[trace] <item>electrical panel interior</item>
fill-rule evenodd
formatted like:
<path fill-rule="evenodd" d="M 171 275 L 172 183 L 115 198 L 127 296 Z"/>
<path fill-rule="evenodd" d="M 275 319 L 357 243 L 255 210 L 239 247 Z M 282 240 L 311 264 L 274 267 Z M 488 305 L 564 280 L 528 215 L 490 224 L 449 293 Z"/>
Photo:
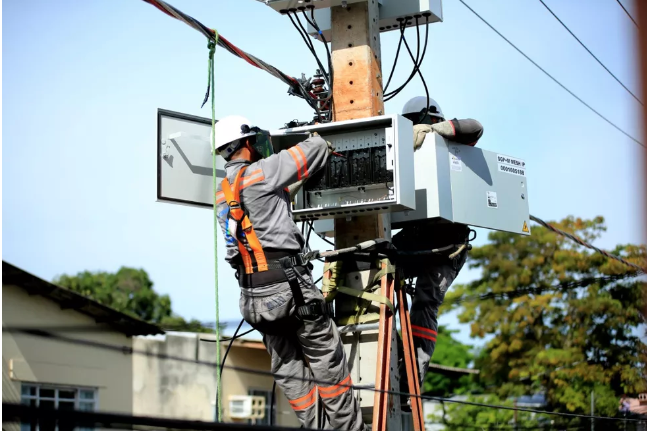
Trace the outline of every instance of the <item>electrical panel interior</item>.
<path fill-rule="evenodd" d="M 306 138 L 305 131 L 312 132 L 316 131 L 325 139 L 333 144 L 336 154 L 331 155 L 324 169 L 312 174 L 295 198 L 293 205 L 294 220 L 321 219 L 411 209 L 415 208 L 415 180 L 413 171 L 412 126 L 410 121 L 400 116 L 381 116 L 372 118 L 324 124 L 278 131 L 271 131 L 273 144 L 279 150 L 290 147 Z"/>

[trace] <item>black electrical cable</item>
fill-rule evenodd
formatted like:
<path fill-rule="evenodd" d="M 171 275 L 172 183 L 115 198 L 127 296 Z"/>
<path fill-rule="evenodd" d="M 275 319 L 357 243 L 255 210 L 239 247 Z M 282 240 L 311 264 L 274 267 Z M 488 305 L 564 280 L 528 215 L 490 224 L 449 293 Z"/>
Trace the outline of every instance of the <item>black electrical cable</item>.
<path fill-rule="evenodd" d="M 298 16 L 296 12 L 294 12 L 294 17 L 297 21 L 293 19 L 289 11 L 287 15 L 290 20 L 297 31 L 298 31 L 306 46 L 315 58 L 315 59 L 321 70 L 325 80 L 329 86 L 329 76 L 315 51 L 314 46 L 308 38 L 307 30 L 305 29 Z"/>
<path fill-rule="evenodd" d="M 308 246 L 309 248 L 309 242 L 311 234 L 313 230 L 313 225 L 314 224 L 310 223 L 308 225 L 308 230 L 306 239 L 306 243 Z"/>
<path fill-rule="evenodd" d="M 399 87 L 383 97 L 385 102 L 391 99 L 401 92 L 416 74 L 421 66 L 425 56 L 428 44 L 429 26 L 429 21 L 428 16 L 425 16 L 426 20 L 426 31 L 424 48 L 418 64 L 414 65 L 414 69 L 407 80 Z M 406 47 L 407 45 L 406 39 L 403 34 L 402 37 Z"/>
<path fill-rule="evenodd" d="M 303 37 L 316 60 L 329 87 L 330 85 L 330 76 L 320 59 L 315 50 L 313 41 L 309 37 L 307 30 L 301 21 L 297 13 L 294 11 L 294 16 L 296 19 L 299 26 L 303 33 Z M 305 11 L 304 14 L 305 17 Z"/>
<path fill-rule="evenodd" d="M 244 318 L 243 320 L 242 318 L 230 341 L 223 357 L 222 363 L 221 363 L 219 371 L 219 375 L 222 376 L 223 368 L 227 358 L 229 352 L 233 344 L 234 340 L 236 340 L 238 336 L 237 335 L 238 332 L 242 326 L 244 322 Z"/>
<path fill-rule="evenodd" d="M 269 422 L 269 426 L 273 426 L 274 416 L 273 417 L 274 412 L 275 396 L 276 385 L 276 381 L 273 382 L 271 397 L 270 404 Z"/>
<path fill-rule="evenodd" d="M 427 103 L 425 109 L 423 113 L 421 113 L 422 116 L 419 121 L 422 121 L 426 116 L 428 112 L 429 108 L 429 99 L 430 101 L 429 91 L 427 86 L 426 81 L 419 67 L 420 66 L 414 58 L 411 50 L 406 39 L 404 41 L 405 47 L 407 50 L 416 67 L 417 72 L 420 77 L 426 93 Z M 416 27 L 418 27 L 418 20 L 416 17 Z M 427 46 L 427 38 L 425 44 L 425 51 Z M 419 44 L 419 38 L 417 43 Z M 428 31 L 428 25 L 427 28 Z M 418 47 L 419 50 L 419 45 Z"/>
<path fill-rule="evenodd" d="M 311 19 L 309 19 L 304 11 L 302 11 L 305 19 L 307 20 L 309 24 L 313 26 L 320 36 L 325 47 L 328 61 L 328 71 L 330 79 L 329 87 L 330 91 L 329 99 L 332 97 L 332 92 L 334 84 L 334 71 L 332 65 L 332 59 L 330 50 L 328 46 L 328 42 L 319 27 L 316 21 L 314 14 L 314 6 L 310 6 L 311 14 Z"/>
<path fill-rule="evenodd" d="M 383 95 L 387 93 L 388 88 L 394 73 L 397 64 L 402 43 L 403 39 L 404 31 L 406 27 L 401 22 L 400 31 L 400 37 L 397 48 L 395 57 L 392 68 L 385 86 L 383 90 Z"/>

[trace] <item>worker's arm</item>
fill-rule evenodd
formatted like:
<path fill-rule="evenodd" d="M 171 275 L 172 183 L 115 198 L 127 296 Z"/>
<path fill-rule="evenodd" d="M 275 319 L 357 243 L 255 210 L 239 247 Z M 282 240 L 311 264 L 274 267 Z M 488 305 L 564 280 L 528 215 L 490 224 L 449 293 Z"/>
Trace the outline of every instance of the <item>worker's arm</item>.
<path fill-rule="evenodd" d="M 281 190 L 298 182 L 309 178 L 316 172 L 325 166 L 329 153 L 329 148 L 327 142 L 319 136 L 312 136 L 301 143 L 288 149 L 271 156 L 258 162 L 263 171 L 266 184 L 274 190 Z"/>
<path fill-rule="evenodd" d="M 427 133 L 433 131 L 447 139 L 457 143 L 474 146 L 483 134 L 483 126 L 477 120 L 471 119 L 454 119 L 430 125 L 422 124 L 414 126 L 414 150 L 417 150 L 422 144 Z"/>
<path fill-rule="evenodd" d="M 474 146 L 483 134 L 483 126 L 477 120 L 471 119 L 453 119 L 432 125 L 432 130 L 433 130 L 445 138 L 458 143 Z"/>

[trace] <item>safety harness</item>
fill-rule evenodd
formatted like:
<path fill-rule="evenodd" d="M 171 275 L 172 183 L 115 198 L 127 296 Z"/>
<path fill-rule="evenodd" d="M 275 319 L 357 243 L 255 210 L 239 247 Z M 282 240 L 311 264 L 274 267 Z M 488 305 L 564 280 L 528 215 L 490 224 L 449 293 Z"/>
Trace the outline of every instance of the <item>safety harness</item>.
<path fill-rule="evenodd" d="M 221 184 L 228 210 L 226 226 L 227 236 L 231 236 L 236 238 L 243 265 L 239 270 L 239 280 L 243 286 L 252 288 L 256 285 L 263 285 L 285 281 L 289 283 L 297 307 L 296 316 L 302 319 L 313 319 L 322 315 L 330 315 L 332 310 L 326 302 L 311 302 L 306 304 L 299 282 L 299 278 L 307 284 L 301 272 L 308 274 L 311 267 L 310 261 L 318 256 L 318 252 L 304 253 L 292 253 L 272 251 L 265 252 L 255 232 L 247 210 L 241 201 L 240 194 L 243 183 L 242 179 L 247 166 L 240 169 L 235 178 L 233 186 L 225 176 Z M 229 218 L 235 222 L 234 234 L 229 231 Z M 272 270 L 280 270 L 280 272 L 272 272 Z"/>

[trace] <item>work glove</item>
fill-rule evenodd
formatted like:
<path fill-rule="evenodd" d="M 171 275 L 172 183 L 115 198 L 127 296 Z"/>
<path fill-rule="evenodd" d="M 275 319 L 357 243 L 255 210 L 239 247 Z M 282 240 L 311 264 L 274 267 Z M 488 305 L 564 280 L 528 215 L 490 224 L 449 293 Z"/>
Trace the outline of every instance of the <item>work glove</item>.
<path fill-rule="evenodd" d="M 334 146 L 330 141 L 326 141 L 326 143 L 328 147 L 328 153 L 329 155 L 333 153 L 335 151 L 335 147 Z M 312 133 L 311 136 L 320 136 L 316 131 Z"/>
<path fill-rule="evenodd" d="M 432 125 L 423 124 L 413 125 L 413 137 L 414 151 L 418 150 L 422 145 L 425 139 L 427 133 L 432 132 Z"/>
<path fill-rule="evenodd" d="M 432 132 L 432 131 L 437 133 L 441 136 L 447 139 L 451 139 L 455 137 L 455 131 L 453 125 L 448 121 L 444 121 L 430 125 L 424 124 L 414 125 L 413 129 L 414 131 L 414 151 L 418 150 L 422 145 L 425 139 L 427 133 Z"/>
<path fill-rule="evenodd" d="M 288 191 L 290 195 L 290 201 L 293 201 L 296 195 L 303 185 L 305 183 L 306 179 L 305 178 L 303 179 L 298 181 L 293 184 L 288 186 Z"/>

